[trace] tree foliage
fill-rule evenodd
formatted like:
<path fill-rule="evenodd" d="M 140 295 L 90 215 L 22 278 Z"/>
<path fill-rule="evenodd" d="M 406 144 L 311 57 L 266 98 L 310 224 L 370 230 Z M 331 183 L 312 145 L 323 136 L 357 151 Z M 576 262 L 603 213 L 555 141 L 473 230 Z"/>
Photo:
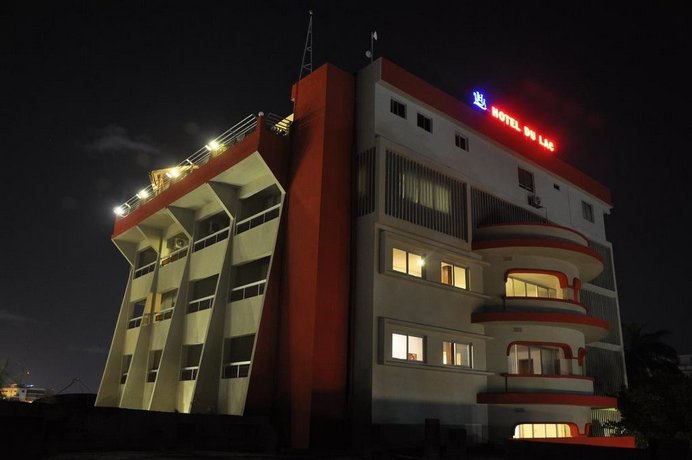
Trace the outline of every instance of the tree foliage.
<path fill-rule="evenodd" d="M 685 376 L 678 368 L 678 355 L 674 348 L 664 343 L 662 339 L 669 332 L 662 330 L 648 333 L 643 325 L 623 325 L 625 353 L 629 388 L 622 390 L 618 396 L 618 405 L 622 417 L 620 422 L 612 422 L 607 424 L 616 434 L 635 436 L 640 446 L 646 446 L 651 439 L 686 439 L 692 441 L 692 380 Z"/>

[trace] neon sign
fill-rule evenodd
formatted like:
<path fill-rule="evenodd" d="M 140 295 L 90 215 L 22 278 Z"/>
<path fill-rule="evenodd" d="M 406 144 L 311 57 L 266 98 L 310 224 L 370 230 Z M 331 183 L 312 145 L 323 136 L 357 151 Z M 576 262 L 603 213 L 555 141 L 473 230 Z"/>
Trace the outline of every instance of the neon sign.
<path fill-rule="evenodd" d="M 495 119 L 509 128 L 524 136 L 524 137 L 533 142 L 537 142 L 540 146 L 554 153 L 557 148 L 555 142 L 551 140 L 522 122 L 515 116 L 509 114 L 498 107 L 491 104 L 489 114 Z M 479 91 L 473 91 L 473 104 L 484 111 L 488 112 L 488 105 L 484 95 Z"/>

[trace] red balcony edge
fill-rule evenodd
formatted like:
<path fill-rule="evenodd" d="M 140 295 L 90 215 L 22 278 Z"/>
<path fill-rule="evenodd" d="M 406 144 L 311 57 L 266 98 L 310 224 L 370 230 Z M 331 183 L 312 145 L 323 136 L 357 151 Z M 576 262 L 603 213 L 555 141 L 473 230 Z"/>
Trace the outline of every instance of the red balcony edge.
<path fill-rule="evenodd" d="M 588 316 L 577 315 L 561 313 L 523 312 L 483 312 L 472 314 L 472 323 L 499 322 L 556 322 L 560 323 L 585 325 L 598 327 L 609 331 L 609 325 L 607 321 L 601 319 Z"/>
<path fill-rule="evenodd" d="M 510 392 L 508 393 L 477 393 L 477 403 L 482 404 L 541 404 L 582 406 L 598 408 L 618 408 L 617 398 L 612 397 L 588 395 L 559 393 L 522 393 Z"/>
<path fill-rule="evenodd" d="M 567 250 L 584 254 L 594 258 L 603 264 L 603 256 L 587 247 L 568 241 L 533 238 L 523 238 L 521 239 L 503 239 L 477 240 L 473 242 L 472 246 L 473 250 L 492 249 L 514 247 L 541 247 Z"/>

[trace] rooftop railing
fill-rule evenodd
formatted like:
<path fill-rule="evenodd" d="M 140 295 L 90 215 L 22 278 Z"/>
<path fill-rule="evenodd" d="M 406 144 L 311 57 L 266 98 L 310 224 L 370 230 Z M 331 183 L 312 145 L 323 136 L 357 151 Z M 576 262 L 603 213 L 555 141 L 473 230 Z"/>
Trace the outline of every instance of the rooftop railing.
<path fill-rule="evenodd" d="M 168 188 L 170 184 L 181 179 L 202 165 L 208 162 L 210 158 L 223 154 L 228 148 L 256 130 L 258 117 L 264 117 L 268 129 L 275 134 L 285 136 L 290 132 L 291 121 L 272 113 L 265 115 L 260 111 L 259 115 L 249 115 L 187 158 L 176 166 L 169 169 L 161 178 L 160 182 L 155 185 L 151 184 L 122 204 L 114 208 L 114 213 L 120 218 L 124 217 L 137 208 Z"/>

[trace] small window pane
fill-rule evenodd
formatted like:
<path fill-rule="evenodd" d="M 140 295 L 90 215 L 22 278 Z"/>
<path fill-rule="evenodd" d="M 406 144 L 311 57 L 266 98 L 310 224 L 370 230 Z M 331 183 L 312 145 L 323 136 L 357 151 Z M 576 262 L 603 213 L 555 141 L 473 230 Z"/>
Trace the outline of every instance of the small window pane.
<path fill-rule="evenodd" d="M 392 334 L 392 357 L 399 359 L 407 359 L 407 336 L 400 334 Z"/>
<path fill-rule="evenodd" d="M 454 282 L 454 275 L 453 266 L 449 264 L 442 262 L 441 265 L 441 283 L 443 284 L 452 285 Z"/>
<path fill-rule="evenodd" d="M 523 281 L 515 279 L 514 280 L 514 290 L 515 296 L 522 297 L 526 297 L 526 285 Z"/>
<path fill-rule="evenodd" d="M 537 289 L 538 291 L 538 297 L 545 298 L 549 297 L 548 293 L 548 289 L 540 286 L 539 285 Z"/>
<path fill-rule="evenodd" d="M 471 346 L 468 344 L 464 344 L 454 343 L 455 353 L 455 359 L 454 364 L 457 366 L 471 367 L 471 363 L 470 354 Z"/>
<path fill-rule="evenodd" d="M 467 288 L 466 277 L 466 269 L 462 267 L 454 266 L 454 285 L 459 288 L 465 289 Z"/>
<path fill-rule="evenodd" d="M 406 273 L 407 271 L 407 256 L 406 251 L 401 250 L 396 248 L 393 249 L 392 269 L 399 272 Z"/>
<path fill-rule="evenodd" d="M 420 255 L 409 253 L 408 256 L 408 273 L 413 276 L 422 277 L 422 271 L 424 263 L 423 259 Z"/>
<path fill-rule="evenodd" d="M 506 282 L 506 296 L 511 297 L 512 297 L 516 294 L 514 294 L 513 280 L 512 278 L 508 278 Z"/>
<path fill-rule="evenodd" d="M 414 361 L 423 361 L 423 338 L 412 336 L 408 336 L 408 350 L 407 359 Z"/>
<path fill-rule="evenodd" d="M 452 342 L 443 342 L 443 364 L 446 365 L 451 365 L 452 362 L 453 346 Z"/>
<path fill-rule="evenodd" d="M 538 295 L 537 290 L 537 286 L 533 284 L 527 283 L 526 282 L 527 297 L 537 297 Z"/>

